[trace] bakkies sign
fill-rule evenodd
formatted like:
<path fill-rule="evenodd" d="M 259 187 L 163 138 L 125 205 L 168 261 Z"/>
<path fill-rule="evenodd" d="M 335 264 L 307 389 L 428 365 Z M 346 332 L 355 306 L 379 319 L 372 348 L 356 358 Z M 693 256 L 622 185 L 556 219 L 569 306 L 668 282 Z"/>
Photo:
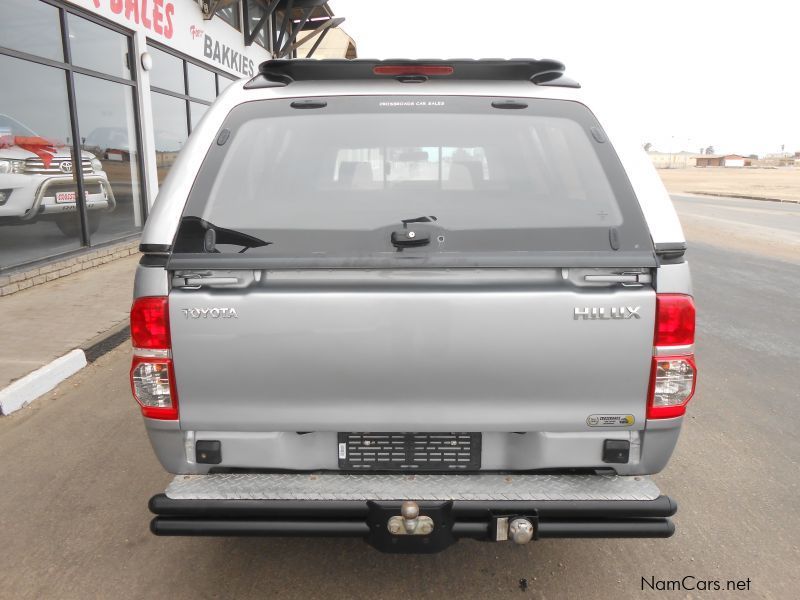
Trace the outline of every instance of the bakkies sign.
<path fill-rule="evenodd" d="M 147 29 L 170 40 L 174 34 L 173 17 L 176 11 L 173 3 L 166 0 L 92 0 L 96 9 L 108 8 L 112 14 L 122 16 L 132 24 L 140 24 Z"/>
<path fill-rule="evenodd" d="M 203 34 L 204 52 L 204 56 L 209 59 L 227 68 L 235 70 L 245 76 L 253 76 L 255 67 L 254 61 L 241 53 L 234 50 L 226 44 L 217 41 L 207 34 Z"/>

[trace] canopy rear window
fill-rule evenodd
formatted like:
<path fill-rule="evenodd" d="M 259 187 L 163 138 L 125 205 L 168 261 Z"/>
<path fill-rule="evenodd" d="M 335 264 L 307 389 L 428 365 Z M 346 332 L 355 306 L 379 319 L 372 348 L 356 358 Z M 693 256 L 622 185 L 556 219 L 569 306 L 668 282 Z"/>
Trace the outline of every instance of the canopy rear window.
<path fill-rule="evenodd" d="M 317 108 L 293 108 L 291 98 L 246 103 L 232 110 L 202 165 L 185 210 L 174 246 L 175 254 L 253 261 L 286 261 L 333 266 L 415 260 L 440 266 L 523 261 L 561 253 L 614 256 L 609 266 L 629 255 L 631 265 L 652 253 L 652 245 L 636 199 L 616 156 L 589 110 L 576 102 L 526 99 L 513 109 L 494 108 L 490 97 L 390 97 L 364 96 L 315 98 Z M 418 248 L 396 248 L 391 241 L 391 233 L 411 227 L 429 234 L 432 243 Z M 209 244 L 208 229 L 217 231 Z"/>

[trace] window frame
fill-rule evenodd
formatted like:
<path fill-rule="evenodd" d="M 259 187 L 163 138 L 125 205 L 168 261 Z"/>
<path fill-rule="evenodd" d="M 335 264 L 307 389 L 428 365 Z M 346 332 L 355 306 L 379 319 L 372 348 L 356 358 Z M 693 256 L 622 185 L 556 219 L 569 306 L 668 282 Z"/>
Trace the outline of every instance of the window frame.
<path fill-rule="evenodd" d="M 89 12 L 57 0 L 37 0 L 54 7 L 58 10 L 62 46 L 64 61 L 59 61 L 5 47 L 0 44 L 0 54 L 14 58 L 55 68 L 62 71 L 66 79 L 70 131 L 72 138 L 71 149 L 73 156 L 81 157 L 81 138 L 78 119 L 75 79 L 74 75 L 79 74 L 106 80 L 129 87 L 133 97 L 132 106 L 134 113 L 134 127 L 136 139 L 138 177 L 140 190 L 146 190 L 144 173 L 145 167 L 142 149 L 142 129 L 139 96 L 139 84 L 135 64 L 129 64 L 135 55 L 134 46 L 134 32 Z M 73 14 L 95 24 L 125 36 L 126 40 L 130 74 L 130 79 L 124 78 L 72 64 L 68 14 Z M 88 213 L 85 202 L 85 184 L 82 169 L 76 169 L 74 173 L 77 191 L 76 203 L 80 229 L 79 243 L 81 247 L 93 247 L 88 224 Z M 148 206 L 143 192 L 139 197 L 140 208 L 145 221 L 148 215 Z M 138 232 L 122 236 L 115 241 L 134 238 L 140 235 Z M 41 260 L 46 260 L 51 257 L 46 257 Z"/>
<path fill-rule="evenodd" d="M 235 7 L 235 11 L 231 14 L 235 14 L 235 24 L 231 23 L 220 15 L 220 11 L 225 10 L 224 8 L 215 11 L 214 16 L 218 18 L 229 26 L 237 31 L 241 32 L 242 17 L 241 10 L 241 6 L 239 2 L 234 5 L 230 5 Z"/>
<path fill-rule="evenodd" d="M 189 92 L 189 70 L 188 63 L 215 74 L 215 99 L 221 94 L 219 82 L 221 77 L 234 81 L 237 79 L 231 74 L 195 59 L 168 47 L 147 37 L 147 48 L 151 47 L 177 58 L 182 61 L 183 85 L 183 93 L 155 86 L 150 86 L 151 93 L 155 92 L 183 100 L 185 105 L 187 131 L 191 136 L 192 131 L 190 111 L 190 102 L 211 106 L 214 102 L 196 96 L 192 96 Z"/>

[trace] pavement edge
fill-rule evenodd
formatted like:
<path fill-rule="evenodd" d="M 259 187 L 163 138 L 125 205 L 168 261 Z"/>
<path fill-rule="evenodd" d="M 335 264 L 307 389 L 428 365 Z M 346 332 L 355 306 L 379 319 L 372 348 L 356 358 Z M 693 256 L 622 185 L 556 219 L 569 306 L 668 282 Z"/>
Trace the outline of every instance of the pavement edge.
<path fill-rule="evenodd" d="M 60 383 L 83 368 L 88 363 L 83 349 L 75 349 L 19 379 L 0 391 L 0 414 L 7 415 L 24 407 L 54 388 Z"/>
<path fill-rule="evenodd" d="M 128 321 L 126 320 L 88 341 L 80 348 L 75 349 L 26 375 L 0 390 L 0 415 L 8 415 L 23 408 L 53 389 L 62 382 L 119 345 L 129 338 L 130 332 Z"/>
<path fill-rule="evenodd" d="M 675 195 L 680 195 L 684 194 L 695 195 L 703 197 L 714 197 L 731 198 L 772 202 L 800 204 L 800 200 L 761 196 L 756 196 L 741 194 L 715 192 L 693 191 L 688 191 L 686 192 L 675 193 Z M 671 191 L 670 194 L 674 194 Z"/>

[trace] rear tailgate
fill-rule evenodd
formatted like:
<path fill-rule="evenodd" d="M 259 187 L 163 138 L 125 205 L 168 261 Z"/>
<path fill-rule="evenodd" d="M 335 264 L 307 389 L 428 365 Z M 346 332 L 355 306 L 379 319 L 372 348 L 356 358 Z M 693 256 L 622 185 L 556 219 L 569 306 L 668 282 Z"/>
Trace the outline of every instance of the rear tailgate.
<path fill-rule="evenodd" d="M 590 428 L 607 415 L 634 429 L 643 428 L 653 340 L 655 295 L 651 287 L 594 286 L 576 285 L 582 270 L 564 279 L 560 268 L 494 272 L 483 270 L 456 272 L 373 272 L 360 275 L 270 272 L 263 280 L 238 289 L 173 289 L 169 298 L 174 358 L 182 428 L 199 430 L 286 431 L 326 430 L 331 431 L 578 431 Z"/>

